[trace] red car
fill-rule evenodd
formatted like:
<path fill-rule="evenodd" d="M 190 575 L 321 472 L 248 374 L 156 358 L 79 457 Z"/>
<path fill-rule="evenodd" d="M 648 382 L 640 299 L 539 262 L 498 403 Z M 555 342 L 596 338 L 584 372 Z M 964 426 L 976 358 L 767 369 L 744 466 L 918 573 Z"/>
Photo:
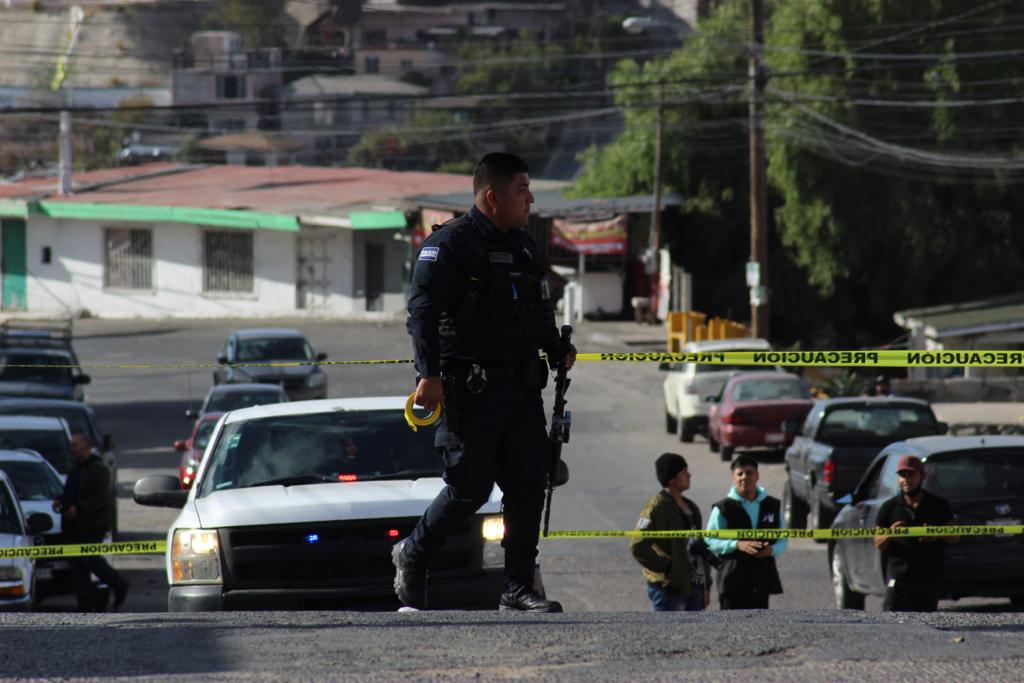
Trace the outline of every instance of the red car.
<path fill-rule="evenodd" d="M 196 421 L 192 433 L 187 439 L 174 441 L 173 447 L 177 450 L 183 452 L 179 468 L 179 477 L 181 488 L 186 490 L 190 488 L 193 482 L 204 452 L 218 420 L 225 413 L 221 412 L 211 412 L 202 414 Z"/>
<path fill-rule="evenodd" d="M 709 415 L 709 444 L 712 452 L 720 452 L 722 461 L 731 461 L 735 450 L 785 450 L 796 435 L 784 433 L 781 425 L 784 420 L 797 420 L 801 425 L 813 404 L 810 393 L 799 377 L 791 373 L 768 372 L 750 372 L 737 375 L 729 380 L 718 397 L 709 399 L 713 402 Z"/>

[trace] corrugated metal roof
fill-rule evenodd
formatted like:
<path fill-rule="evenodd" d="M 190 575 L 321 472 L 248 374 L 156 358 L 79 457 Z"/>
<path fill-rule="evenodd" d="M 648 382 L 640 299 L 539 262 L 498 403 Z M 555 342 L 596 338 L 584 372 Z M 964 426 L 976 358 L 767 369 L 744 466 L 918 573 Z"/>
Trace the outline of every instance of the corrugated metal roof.
<path fill-rule="evenodd" d="M 1004 297 L 923 308 L 905 310 L 894 314 L 895 322 L 908 330 L 911 326 L 922 326 L 928 329 L 928 335 L 935 338 L 976 334 L 1024 328 L 1024 294 L 1020 293 Z"/>

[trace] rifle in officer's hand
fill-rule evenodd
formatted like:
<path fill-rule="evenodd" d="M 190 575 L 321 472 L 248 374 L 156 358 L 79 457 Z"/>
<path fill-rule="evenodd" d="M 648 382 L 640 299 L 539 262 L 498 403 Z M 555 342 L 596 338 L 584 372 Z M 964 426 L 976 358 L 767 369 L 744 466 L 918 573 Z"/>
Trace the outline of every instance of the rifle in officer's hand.
<path fill-rule="evenodd" d="M 565 325 L 561 329 L 560 339 L 563 355 L 556 370 L 553 412 L 549 435 L 550 458 L 548 472 L 545 507 L 543 521 L 543 534 L 546 538 L 548 534 L 553 492 L 555 486 L 564 482 L 557 482 L 561 457 L 562 444 L 569 442 L 571 422 L 571 412 L 565 410 L 566 403 L 565 396 L 571 381 L 568 377 L 565 359 L 571 344 L 572 326 Z"/>

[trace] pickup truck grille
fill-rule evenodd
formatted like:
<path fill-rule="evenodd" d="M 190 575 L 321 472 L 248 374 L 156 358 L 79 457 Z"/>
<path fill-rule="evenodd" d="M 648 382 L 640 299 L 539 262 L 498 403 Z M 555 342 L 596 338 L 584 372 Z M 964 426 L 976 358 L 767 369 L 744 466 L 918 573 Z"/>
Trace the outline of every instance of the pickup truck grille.
<path fill-rule="evenodd" d="M 225 584 L 225 589 L 280 589 L 325 588 L 353 585 L 391 584 L 394 572 L 390 554 L 393 545 L 412 531 L 419 518 L 391 518 L 393 519 L 319 522 L 259 527 L 226 528 L 219 531 Z M 482 559 L 481 521 L 477 518 L 455 530 L 429 567 L 433 575 L 457 574 L 480 571 Z"/>

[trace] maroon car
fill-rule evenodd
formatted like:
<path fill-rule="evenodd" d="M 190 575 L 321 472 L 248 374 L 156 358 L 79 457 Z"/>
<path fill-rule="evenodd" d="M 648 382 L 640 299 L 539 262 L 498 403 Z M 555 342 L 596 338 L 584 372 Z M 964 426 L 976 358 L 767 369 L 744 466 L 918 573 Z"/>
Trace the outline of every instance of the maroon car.
<path fill-rule="evenodd" d="M 768 372 L 751 372 L 737 375 L 729 380 L 718 397 L 713 400 L 709 415 L 709 441 L 712 452 L 720 452 L 722 461 L 729 461 L 736 450 L 783 450 L 792 442 L 794 435 L 785 433 L 781 425 L 784 420 L 796 420 L 802 422 L 814 403 L 809 392 L 799 377 L 790 373 Z"/>
<path fill-rule="evenodd" d="M 193 482 L 204 452 L 218 420 L 225 413 L 221 412 L 209 412 L 201 415 L 196 421 L 192 433 L 187 439 L 174 441 L 173 447 L 182 453 L 179 469 L 179 478 L 182 489 L 189 489 Z"/>

